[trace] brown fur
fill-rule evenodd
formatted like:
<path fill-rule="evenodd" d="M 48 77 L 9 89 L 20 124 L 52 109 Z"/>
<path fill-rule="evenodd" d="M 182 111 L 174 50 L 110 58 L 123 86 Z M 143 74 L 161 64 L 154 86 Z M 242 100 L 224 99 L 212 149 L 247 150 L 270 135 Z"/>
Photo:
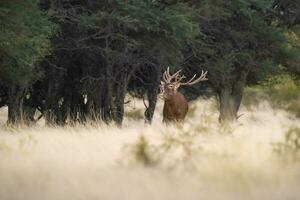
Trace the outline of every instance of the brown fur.
<path fill-rule="evenodd" d="M 163 122 L 167 122 L 165 123 L 172 122 L 178 122 L 183 121 L 188 111 L 188 103 L 184 96 L 179 92 L 175 92 L 175 93 L 168 95 L 167 99 L 166 97 L 165 100 L 163 110 Z"/>
<path fill-rule="evenodd" d="M 170 122 L 179 122 L 183 121 L 188 111 L 188 103 L 184 96 L 179 92 L 177 91 L 180 86 L 184 85 L 188 85 L 190 86 L 202 81 L 208 80 L 206 76 L 208 72 L 204 72 L 203 70 L 199 78 L 195 79 L 196 75 L 196 73 L 189 81 L 185 82 L 181 81 L 186 77 L 180 75 L 181 70 L 180 70 L 176 72 L 172 75 L 170 75 L 169 68 L 169 66 L 165 72 L 164 72 L 162 77 L 164 81 L 161 81 L 160 87 L 160 91 L 163 96 L 165 103 L 164 101 L 163 116 L 163 122 L 167 123 Z"/>

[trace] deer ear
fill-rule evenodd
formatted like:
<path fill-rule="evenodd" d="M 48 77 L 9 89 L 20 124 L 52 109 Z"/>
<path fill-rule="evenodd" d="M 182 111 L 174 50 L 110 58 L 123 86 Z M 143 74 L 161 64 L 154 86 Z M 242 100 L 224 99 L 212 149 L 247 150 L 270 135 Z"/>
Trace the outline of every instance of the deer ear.
<path fill-rule="evenodd" d="M 166 84 L 162 81 L 159 83 L 162 85 Z"/>

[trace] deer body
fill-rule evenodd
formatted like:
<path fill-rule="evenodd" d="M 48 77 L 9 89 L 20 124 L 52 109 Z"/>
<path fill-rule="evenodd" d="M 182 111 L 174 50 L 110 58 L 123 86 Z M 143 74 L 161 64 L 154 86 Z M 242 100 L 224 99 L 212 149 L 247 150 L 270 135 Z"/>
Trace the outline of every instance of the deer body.
<path fill-rule="evenodd" d="M 188 111 L 188 103 L 184 96 L 179 92 L 177 92 L 172 95 L 169 98 L 165 99 L 163 110 L 163 121 L 167 123 L 167 122 L 176 121 L 183 121 Z"/>
<path fill-rule="evenodd" d="M 181 70 L 178 71 L 172 75 L 170 75 L 169 68 L 168 66 L 167 71 L 164 72 L 163 76 L 163 80 L 160 85 L 161 96 L 162 95 L 164 99 L 163 116 L 163 122 L 182 122 L 184 119 L 188 111 L 188 103 L 184 96 L 179 92 L 176 90 L 182 85 L 192 85 L 201 81 L 209 80 L 206 78 L 207 72 L 202 72 L 201 76 L 195 80 L 196 75 L 193 76 L 189 81 L 185 82 L 186 83 L 180 82 L 186 77 L 179 75 L 179 74 Z"/>

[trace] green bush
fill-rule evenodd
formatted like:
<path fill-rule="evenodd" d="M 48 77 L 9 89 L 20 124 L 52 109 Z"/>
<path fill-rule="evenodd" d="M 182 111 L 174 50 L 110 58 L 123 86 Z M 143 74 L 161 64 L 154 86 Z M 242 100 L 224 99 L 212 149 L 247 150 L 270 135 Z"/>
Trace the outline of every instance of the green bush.
<path fill-rule="evenodd" d="M 245 92 L 243 100 L 243 105 L 250 108 L 259 104 L 263 100 L 268 101 L 273 108 L 283 109 L 293 114 L 298 117 L 300 117 L 300 89 L 298 85 L 288 76 L 282 76 L 278 77 L 274 77 L 265 81 L 261 85 L 253 87 L 249 87 L 245 89 Z"/>
<path fill-rule="evenodd" d="M 300 102 L 299 100 L 295 100 L 293 101 L 292 101 L 289 103 L 288 104 L 286 107 L 286 110 L 294 115 L 298 118 L 300 118 Z"/>
<path fill-rule="evenodd" d="M 132 148 L 132 152 L 134 156 L 135 161 L 136 161 L 144 165 L 145 166 L 152 166 L 156 164 L 157 164 L 157 160 L 154 158 L 153 148 L 149 143 L 145 136 L 141 136 Z"/>
<path fill-rule="evenodd" d="M 286 132 L 285 137 L 283 142 L 275 144 L 275 151 L 281 155 L 282 155 L 287 158 L 291 157 L 294 160 L 300 160 L 300 128 L 296 127 L 292 127 L 294 128 L 291 128 Z"/>

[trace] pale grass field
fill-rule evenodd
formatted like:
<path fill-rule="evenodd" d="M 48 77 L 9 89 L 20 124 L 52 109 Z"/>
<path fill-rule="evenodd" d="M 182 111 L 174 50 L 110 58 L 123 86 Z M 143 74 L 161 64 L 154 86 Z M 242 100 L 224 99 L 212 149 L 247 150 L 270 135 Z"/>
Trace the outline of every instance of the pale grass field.
<path fill-rule="evenodd" d="M 249 111 L 242 107 L 242 115 L 238 123 L 223 128 L 218 125 L 216 106 L 214 100 L 199 100 L 191 104 L 191 111 L 186 122 L 182 125 L 165 126 L 161 122 L 161 101 L 156 111 L 153 125 L 145 125 L 139 117 L 143 112 L 142 102 L 134 101 L 127 107 L 127 117 L 122 128 L 100 124 L 95 125 L 66 127 L 45 127 L 41 123 L 34 127 L 22 127 L 14 129 L 5 126 L 5 109 L 1 110 L 0 119 L 2 125 L 0 129 L 0 200 L 58 200 L 62 199 L 71 200 L 99 199 L 146 200 L 158 199 L 167 200 L 179 199 L 196 200 L 202 199 L 207 200 L 231 199 L 238 200 L 300 200 L 300 167 L 299 162 L 277 154 L 274 150 L 274 144 L 283 141 L 284 134 L 290 127 L 299 126 L 299 120 L 293 118 L 283 111 L 274 111 L 265 103 Z"/>

